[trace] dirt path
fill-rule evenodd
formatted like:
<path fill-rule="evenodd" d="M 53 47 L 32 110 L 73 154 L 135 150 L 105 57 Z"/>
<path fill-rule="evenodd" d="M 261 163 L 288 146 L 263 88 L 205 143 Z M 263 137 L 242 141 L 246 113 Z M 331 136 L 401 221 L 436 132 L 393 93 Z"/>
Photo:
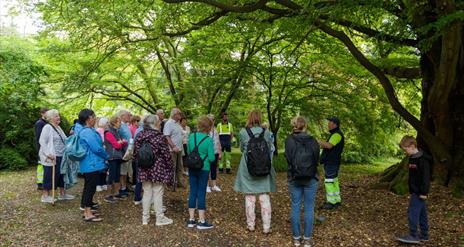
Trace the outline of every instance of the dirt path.
<path fill-rule="evenodd" d="M 19 172 L 0 172 L 0 246 L 186 246 L 292 246 L 291 231 L 289 219 L 289 197 L 286 184 L 286 174 L 278 173 L 278 192 L 271 195 L 272 207 L 272 235 L 264 236 L 260 230 L 262 226 L 259 211 L 257 206 L 257 232 L 247 233 L 244 212 L 244 197 L 232 190 L 234 175 L 219 175 L 219 184 L 224 191 L 220 193 L 207 193 L 208 220 L 216 226 L 213 230 L 203 231 L 186 229 L 188 191 L 168 192 L 165 201 L 168 210 L 166 215 L 174 220 L 174 225 L 157 227 L 152 224 L 141 226 L 141 206 L 134 206 L 132 198 L 112 205 L 103 202 L 104 192 L 97 193 L 95 200 L 101 202 L 104 223 L 86 223 L 82 221 L 79 206 L 80 198 L 67 202 L 58 202 L 55 207 L 40 203 L 40 194 L 35 190 L 33 169 Z M 343 197 L 343 206 L 336 211 L 315 213 L 327 217 L 326 221 L 315 226 L 314 235 L 315 246 L 399 246 L 394 237 L 407 232 L 406 210 L 408 201 L 407 196 L 397 196 L 383 190 L 372 189 L 370 185 L 375 181 L 376 176 L 350 171 L 342 174 L 341 182 Z M 431 242 L 424 246 L 464 246 L 464 200 L 452 198 L 449 191 L 442 187 L 433 185 L 429 203 L 429 218 L 431 229 Z M 80 196 L 83 182 L 81 179 L 79 184 L 69 192 Z M 318 192 L 317 206 L 323 202 L 323 189 L 321 185 Z"/>

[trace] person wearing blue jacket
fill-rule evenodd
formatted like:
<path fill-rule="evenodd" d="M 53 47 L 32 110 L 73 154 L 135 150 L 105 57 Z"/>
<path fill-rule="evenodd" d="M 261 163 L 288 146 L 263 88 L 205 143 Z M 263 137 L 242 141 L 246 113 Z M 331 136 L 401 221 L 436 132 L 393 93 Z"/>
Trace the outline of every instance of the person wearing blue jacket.
<path fill-rule="evenodd" d="M 78 117 L 79 121 L 75 126 L 75 133 L 78 134 L 82 147 L 87 150 L 84 158 L 80 162 L 80 171 L 84 176 L 84 186 L 81 203 L 85 208 L 84 213 L 84 220 L 87 222 L 99 222 L 103 220 L 92 213 L 93 203 L 93 197 L 96 191 L 96 188 L 99 172 L 105 168 L 105 162 L 109 157 L 103 146 L 102 140 L 100 135 L 94 128 L 96 117 L 94 112 L 90 109 L 84 109 L 79 112 Z"/>

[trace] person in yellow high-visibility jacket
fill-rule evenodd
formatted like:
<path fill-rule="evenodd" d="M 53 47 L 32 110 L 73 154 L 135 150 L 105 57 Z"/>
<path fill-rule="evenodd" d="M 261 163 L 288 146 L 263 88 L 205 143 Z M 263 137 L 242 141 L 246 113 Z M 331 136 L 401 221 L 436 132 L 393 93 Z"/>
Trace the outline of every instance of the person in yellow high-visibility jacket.
<path fill-rule="evenodd" d="M 220 161 L 219 166 L 219 170 L 222 174 L 224 171 L 224 163 L 226 167 L 226 173 L 229 174 L 231 173 L 231 164 L 230 160 L 231 152 L 231 144 L 233 136 L 233 128 L 232 124 L 228 121 L 228 116 L 226 112 L 222 112 L 221 114 L 222 118 L 222 122 L 218 123 L 217 128 L 222 149 L 222 158 Z"/>

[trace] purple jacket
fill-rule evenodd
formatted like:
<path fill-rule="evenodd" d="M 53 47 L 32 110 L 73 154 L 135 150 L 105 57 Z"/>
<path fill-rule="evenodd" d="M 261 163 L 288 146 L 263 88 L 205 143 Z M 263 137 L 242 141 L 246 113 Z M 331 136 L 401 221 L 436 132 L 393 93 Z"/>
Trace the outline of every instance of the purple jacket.
<path fill-rule="evenodd" d="M 137 136 L 135 140 L 134 147 L 134 151 L 133 158 L 137 157 L 138 151 L 142 145 L 143 142 L 148 141 L 153 149 L 154 157 L 154 165 L 150 168 L 143 168 L 137 167 L 138 175 L 138 181 L 142 182 L 147 181 L 172 185 L 174 180 L 174 170 L 171 155 L 167 141 L 165 137 L 160 131 L 152 129 L 143 129 Z"/>

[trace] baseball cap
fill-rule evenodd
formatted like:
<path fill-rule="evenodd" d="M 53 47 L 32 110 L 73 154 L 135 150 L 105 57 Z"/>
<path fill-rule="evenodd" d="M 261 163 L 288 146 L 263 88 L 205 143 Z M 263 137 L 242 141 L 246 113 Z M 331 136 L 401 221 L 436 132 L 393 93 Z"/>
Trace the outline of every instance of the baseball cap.
<path fill-rule="evenodd" d="M 336 117 L 331 117 L 327 118 L 327 120 L 334 123 L 338 126 L 340 126 L 340 120 Z"/>

